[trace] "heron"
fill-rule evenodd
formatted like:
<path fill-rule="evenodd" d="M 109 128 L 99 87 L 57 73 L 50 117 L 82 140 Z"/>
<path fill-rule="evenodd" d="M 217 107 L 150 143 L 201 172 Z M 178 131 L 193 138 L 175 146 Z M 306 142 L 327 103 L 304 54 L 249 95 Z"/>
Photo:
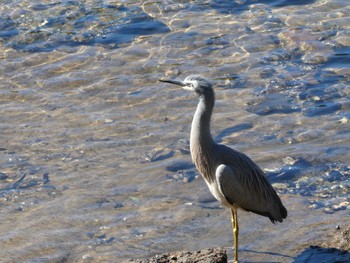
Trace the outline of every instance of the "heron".
<path fill-rule="evenodd" d="M 269 181 L 267 176 L 263 170 L 245 154 L 229 147 L 215 142 L 211 134 L 210 128 L 210 124 L 215 101 L 215 95 L 212 83 L 205 78 L 199 75 L 190 75 L 183 81 L 164 79 L 159 81 L 177 85 L 186 90 L 193 92 L 198 96 L 199 100 L 191 125 L 190 140 L 190 147 L 191 157 L 197 169 L 202 176 L 208 187 L 212 195 L 224 206 L 230 208 L 233 232 L 234 250 L 234 263 L 238 262 L 238 237 L 239 233 L 238 216 L 237 211 L 239 208 L 262 216 L 268 217 L 273 224 L 277 221 L 282 222 L 287 216 L 287 211 L 279 197 Z"/>

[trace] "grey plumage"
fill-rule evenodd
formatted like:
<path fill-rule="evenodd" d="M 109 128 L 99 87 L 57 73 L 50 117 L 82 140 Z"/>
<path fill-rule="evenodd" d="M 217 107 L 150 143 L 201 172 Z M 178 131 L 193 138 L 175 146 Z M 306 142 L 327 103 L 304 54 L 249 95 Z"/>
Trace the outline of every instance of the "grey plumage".
<path fill-rule="evenodd" d="M 282 222 L 287 216 L 287 211 L 277 194 L 271 185 L 265 173 L 247 156 L 243 153 L 230 148 L 224 145 L 215 143 L 210 132 L 210 125 L 211 117 L 215 101 L 214 91 L 210 82 L 201 76 L 195 75 L 190 75 L 183 82 L 170 80 L 160 80 L 166 82 L 178 85 L 187 90 L 193 91 L 199 96 L 199 102 L 192 121 L 190 143 L 191 155 L 192 159 L 208 186 L 213 196 L 225 206 L 230 208 L 232 213 L 232 222 L 234 230 L 235 244 L 235 262 L 237 262 L 237 251 L 238 225 L 236 208 L 240 208 L 267 217 L 274 223 L 276 221 Z"/>

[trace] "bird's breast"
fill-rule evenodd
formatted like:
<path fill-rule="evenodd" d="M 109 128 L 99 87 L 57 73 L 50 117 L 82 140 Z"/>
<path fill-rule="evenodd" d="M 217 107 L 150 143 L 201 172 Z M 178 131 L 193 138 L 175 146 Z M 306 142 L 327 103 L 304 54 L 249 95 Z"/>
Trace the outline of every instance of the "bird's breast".
<path fill-rule="evenodd" d="M 232 205 L 229 203 L 221 192 L 216 182 L 209 183 L 207 180 L 205 180 L 210 191 L 213 196 L 223 205 L 227 207 L 232 208 Z"/>

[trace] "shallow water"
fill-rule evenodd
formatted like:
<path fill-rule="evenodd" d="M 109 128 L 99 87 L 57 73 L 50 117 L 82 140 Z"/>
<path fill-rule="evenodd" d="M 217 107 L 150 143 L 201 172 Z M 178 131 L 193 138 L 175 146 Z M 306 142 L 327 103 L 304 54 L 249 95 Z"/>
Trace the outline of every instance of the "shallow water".
<path fill-rule="evenodd" d="M 246 153 L 266 170 L 289 211 L 289 216 L 283 224 L 271 225 L 267 219 L 240 211 L 240 251 L 243 262 L 300 262 L 310 244 L 322 238 L 324 232 L 336 226 L 349 224 L 350 157 L 349 130 L 350 107 L 349 102 L 350 7 L 345 0 L 309 1 L 235 1 L 148 1 L 141 4 L 137 1 L 124 1 L 122 6 L 112 1 L 8 1 L 0 7 L 0 125 L 1 129 L 0 152 L 0 257 L 3 262 L 113 262 L 130 258 L 144 258 L 160 253 L 184 249 L 195 250 L 207 247 L 226 247 L 232 259 L 232 238 L 228 211 L 222 208 L 212 197 L 191 163 L 189 152 L 189 135 L 191 119 L 197 102 L 195 96 L 157 81 L 162 77 L 183 79 L 190 74 L 200 74 L 212 79 L 216 86 L 217 99 L 212 128 L 215 139 Z"/>

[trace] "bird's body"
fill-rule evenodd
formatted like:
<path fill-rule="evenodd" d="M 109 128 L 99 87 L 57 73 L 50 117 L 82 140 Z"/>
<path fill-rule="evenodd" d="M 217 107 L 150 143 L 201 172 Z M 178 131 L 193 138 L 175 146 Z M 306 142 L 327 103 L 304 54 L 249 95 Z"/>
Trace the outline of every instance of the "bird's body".
<path fill-rule="evenodd" d="M 190 147 L 192 159 L 208 186 L 213 196 L 223 205 L 231 209 L 235 241 L 235 263 L 237 260 L 237 246 L 238 232 L 237 209 L 238 208 L 268 217 L 273 223 L 276 221 L 282 222 L 287 216 L 287 211 L 277 194 L 271 185 L 265 173 L 247 156 L 240 152 L 223 145 L 215 143 L 210 132 L 210 125 L 211 117 L 215 102 L 215 98 L 214 91 L 210 82 L 201 76 L 193 75 L 186 78 L 184 82 L 167 80 L 163 81 L 182 86 L 184 89 L 194 91 L 199 97 L 199 102 L 191 126 Z"/>

